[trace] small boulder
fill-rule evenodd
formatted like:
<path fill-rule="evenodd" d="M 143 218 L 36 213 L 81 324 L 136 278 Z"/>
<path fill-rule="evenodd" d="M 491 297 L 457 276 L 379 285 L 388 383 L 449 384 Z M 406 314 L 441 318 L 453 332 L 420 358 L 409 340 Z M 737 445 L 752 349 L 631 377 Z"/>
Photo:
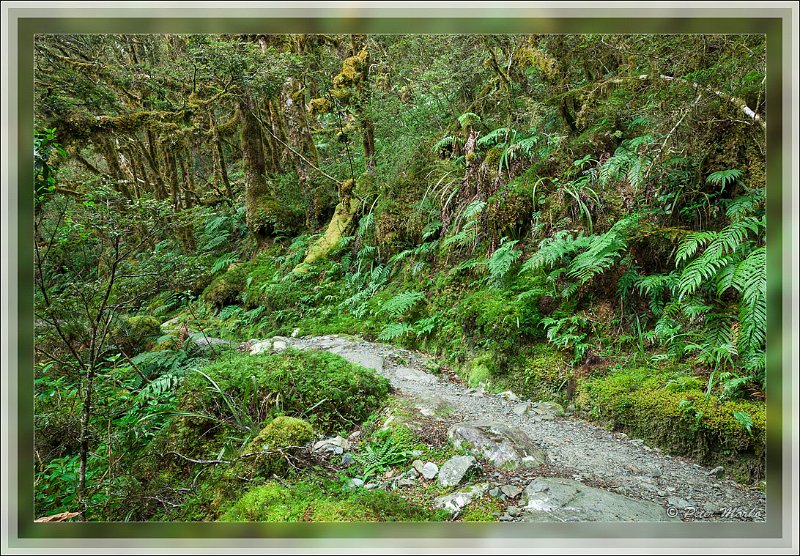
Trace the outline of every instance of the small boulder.
<path fill-rule="evenodd" d="M 488 484 L 483 483 L 472 486 L 464 490 L 447 495 L 441 496 L 434 499 L 434 506 L 454 514 L 458 513 L 474 499 L 482 496 L 488 491 Z"/>
<path fill-rule="evenodd" d="M 545 462 L 545 454 L 522 430 L 497 423 L 485 422 L 467 422 L 452 426 L 447 433 L 456 448 L 466 447 L 472 454 L 484 458 L 495 466 L 509 469 L 537 467 Z"/>
<path fill-rule="evenodd" d="M 420 472 L 423 477 L 427 480 L 431 480 L 435 478 L 439 471 L 438 467 L 435 463 L 431 462 L 425 463 Z"/>
<path fill-rule="evenodd" d="M 514 485 L 504 485 L 500 487 L 501 492 L 508 498 L 515 498 L 522 493 L 523 489 Z"/>
<path fill-rule="evenodd" d="M 598 522 L 657 522 L 670 520 L 664 508 L 653 502 L 638 500 L 588 486 L 570 479 L 539 477 L 529 484 L 522 495 L 521 503 L 523 507 L 522 521 L 537 522 L 591 521 Z"/>
<path fill-rule="evenodd" d="M 563 407 L 559 404 L 555 402 L 543 401 L 535 402 L 531 407 L 532 411 L 546 419 L 551 419 L 555 417 L 563 417 L 565 413 Z"/>
<path fill-rule="evenodd" d="M 312 448 L 314 452 L 329 452 L 341 454 L 346 450 L 350 450 L 351 446 L 350 442 L 340 436 L 333 437 L 321 440 L 315 443 Z"/>
<path fill-rule="evenodd" d="M 530 411 L 531 405 L 531 401 L 526 401 L 515 405 L 512 409 L 513 413 L 520 416 Z"/>
<path fill-rule="evenodd" d="M 454 456 L 442 465 L 439 470 L 438 483 L 441 486 L 446 487 L 458 485 L 463 481 L 469 472 L 478 468 L 476 457 L 470 456 Z"/>
<path fill-rule="evenodd" d="M 507 390 L 499 394 L 500 397 L 505 399 L 509 401 L 510 402 L 517 402 L 519 399 L 517 395 L 512 391 L 511 390 Z"/>

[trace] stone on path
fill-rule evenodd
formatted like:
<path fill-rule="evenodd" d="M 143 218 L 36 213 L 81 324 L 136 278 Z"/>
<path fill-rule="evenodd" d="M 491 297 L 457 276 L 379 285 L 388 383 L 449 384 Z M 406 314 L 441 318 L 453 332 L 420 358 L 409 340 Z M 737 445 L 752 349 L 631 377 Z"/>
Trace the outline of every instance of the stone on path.
<path fill-rule="evenodd" d="M 627 521 L 642 522 L 671 521 L 663 507 L 653 502 L 637 500 L 603 490 L 591 487 L 570 479 L 539 477 L 529 484 L 522 495 L 521 504 L 523 508 L 522 520 L 529 522 L 569 522 L 582 521 L 605 522 Z"/>
<path fill-rule="evenodd" d="M 433 384 L 438 382 L 437 377 L 433 375 L 420 370 L 408 367 L 400 367 L 395 370 L 395 376 L 400 379 L 425 384 Z"/>
<path fill-rule="evenodd" d="M 434 506 L 445 510 L 454 514 L 460 511 L 466 506 L 475 498 L 483 496 L 488 490 L 488 483 L 481 483 L 470 487 L 464 490 L 447 495 L 441 496 L 434 499 Z"/>
<path fill-rule="evenodd" d="M 336 348 L 337 349 L 329 349 L 330 352 L 338 355 L 351 362 L 379 372 L 383 371 L 384 365 L 384 358 L 367 352 Z"/>
<path fill-rule="evenodd" d="M 475 457 L 471 456 L 455 456 L 443 464 L 439 470 L 438 484 L 445 487 L 454 486 L 460 484 L 469 472 L 477 467 L 477 461 Z"/>
<path fill-rule="evenodd" d="M 545 453 L 522 430 L 497 423 L 483 422 L 468 422 L 451 426 L 447 433 L 456 448 L 466 447 L 473 455 L 480 456 L 496 466 L 509 469 L 537 467 L 545 462 Z"/>

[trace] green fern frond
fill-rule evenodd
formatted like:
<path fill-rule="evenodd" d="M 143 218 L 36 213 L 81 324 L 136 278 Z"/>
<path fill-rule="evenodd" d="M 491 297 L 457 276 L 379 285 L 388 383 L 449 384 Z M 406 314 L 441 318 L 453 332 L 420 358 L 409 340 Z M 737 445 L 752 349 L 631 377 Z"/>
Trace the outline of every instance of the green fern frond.
<path fill-rule="evenodd" d="M 727 205 L 726 211 L 726 215 L 733 220 L 737 220 L 746 215 L 751 215 L 756 213 L 763 206 L 765 199 L 765 191 L 762 189 L 755 189 L 748 195 L 740 196 L 730 200 Z"/>
<path fill-rule="evenodd" d="M 411 325 L 407 323 L 392 323 L 385 326 L 377 338 L 381 341 L 390 341 L 414 331 Z"/>
<path fill-rule="evenodd" d="M 717 233 L 715 232 L 705 231 L 707 232 L 692 232 L 688 234 L 680 244 L 676 253 L 676 267 L 684 261 L 694 256 L 697 252 L 699 248 L 704 247 L 707 243 L 711 241 L 716 237 Z"/>
<path fill-rule="evenodd" d="M 746 217 L 731 224 L 721 230 L 707 247 L 707 251 L 711 251 L 716 256 L 721 256 L 722 254 L 734 252 L 743 244 L 750 234 L 758 234 L 761 227 L 761 220 L 755 217 Z"/>
<path fill-rule="evenodd" d="M 374 212 L 370 212 L 365 215 L 359 220 L 358 231 L 358 236 L 363 237 L 369 230 L 374 228 Z"/>
<path fill-rule="evenodd" d="M 432 148 L 433 152 L 437 153 L 441 150 L 456 145 L 462 146 L 464 143 L 463 139 L 455 136 L 445 136 L 434 144 Z"/>
<path fill-rule="evenodd" d="M 399 318 L 424 298 L 424 294 L 416 291 L 408 291 L 396 295 L 385 302 L 381 308 L 381 312 L 389 315 L 394 318 Z"/>
<path fill-rule="evenodd" d="M 677 288 L 679 299 L 692 294 L 704 283 L 709 283 L 719 270 L 730 262 L 725 258 L 718 258 L 712 253 L 707 254 L 705 253 L 687 264 L 682 273 Z"/>
<path fill-rule="evenodd" d="M 240 259 L 237 253 L 227 253 L 217 258 L 210 268 L 210 273 L 213 274 L 221 270 L 226 268 Z"/>
<path fill-rule="evenodd" d="M 461 219 L 468 222 L 472 220 L 476 216 L 482 212 L 486 206 L 486 202 L 478 199 L 473 201 L 466 207 L 461 215 Z"/>
<path fill-rule="evenodd" d="M 501 241 L 501 245 L 492 255 L 487 262 L 488 269 L 492 280 L 498 283 L 507 275 L 512 266 L 522 254 L 521 251 L 514 249 L 519 240 L 506 241 L 508 238 L 504 237 Z"/>
<path fill-rule="evenodd" d="M 481 137 L 475 143 L 476 147 L 482 149 L 501 143 L 505 143 L 507 136 L 510 132 L 509 128 L 503 127 L 496 129 Z"/>
<path fill-rule="evenodd" d="M 728 170 L 723 170 L 714 172 L 707 177 L 706 182 L 715 185 L 719 185 L 722 190 L 729 183 L 733 183 L 739 180 L 743 174 L 742 170 L 734 169 L 730 169 Z"/>

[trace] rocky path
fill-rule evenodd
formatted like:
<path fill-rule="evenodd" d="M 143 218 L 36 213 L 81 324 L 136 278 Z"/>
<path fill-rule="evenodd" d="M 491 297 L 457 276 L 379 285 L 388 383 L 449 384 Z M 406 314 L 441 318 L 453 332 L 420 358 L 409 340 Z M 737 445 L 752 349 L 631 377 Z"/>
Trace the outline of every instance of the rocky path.
<path fill-rule="evenodd" d="M 449 426 L 463 422 L 495 423 L 523 431 L 544 453 L 549 467 L 568 480 L 563 484 L 600 486 L 606 492 L 621 495 L 636 501 L 649 501 L 662 506 L 667 516 L 689 521 L 765 521 L 766 501 L 764 493 L 744 488 L 731 481 L 717 479 L 714 471 L 648 447 L 644 443 L 576 419 L 521 411 L 525 408 L 509 394 L 499 395 L 468 388 L 444 376 L 426 372 L 427 356 L 391 346 L 349 339 L 341 336 L 323 336 L 304 338 L 277 338 L 248 345 L 252 352 L 290 347 L 328 351 L 385 375 L 400 395 L 412 401 L 423 415 L 434 416 Z"/>

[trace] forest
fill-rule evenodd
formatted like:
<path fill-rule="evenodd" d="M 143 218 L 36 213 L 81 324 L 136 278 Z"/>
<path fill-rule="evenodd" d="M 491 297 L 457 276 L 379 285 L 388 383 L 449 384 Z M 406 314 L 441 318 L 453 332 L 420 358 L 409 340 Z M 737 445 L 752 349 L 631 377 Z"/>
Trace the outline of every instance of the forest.
<path fill-rule="evenodd" d="M 766 492 L 766 40 L 764 35 L 568 35 L 98 35 L 40 34 L 35 41 L 34 133 L 35 449 L 32 458 L 36 518 L 51 521 L 537 521 L 535 480 L 569 480 L 657 505 L 660 511 L 702 504 L 710 514 Z M 473 438 L 459 441 L 459 422 L 502 405 L 548 459 L 503 465 Z M 631 457 L 606 473 L 582 453 L 564 452 L 574 429 L 605 438 L 594 457 Z M 473 461 L 454 483 L 443 478 L 464 457 Z M 464 504 L 452 500 L 464 484 L 472 485 Z"/>

